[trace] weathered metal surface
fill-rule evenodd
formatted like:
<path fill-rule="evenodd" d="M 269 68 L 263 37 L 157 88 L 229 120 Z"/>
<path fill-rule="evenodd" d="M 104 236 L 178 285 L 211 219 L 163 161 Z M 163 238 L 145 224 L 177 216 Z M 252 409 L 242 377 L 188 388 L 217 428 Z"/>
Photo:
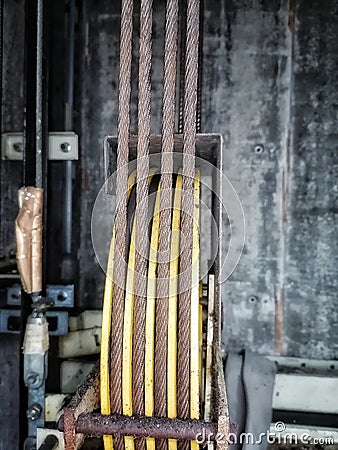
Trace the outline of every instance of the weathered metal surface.
<path fill-rule="evenodd" d="M 333 311 L 337 285 L 337 227 L 334 223 L 337 170 L 334 123 L 337 100 L 337 83 L 334 76 L 337 65 L 336 37 L 337 21 L 335 1 L 331 0 L 322 5 L 316 2 L 310 8 L 303 2 L 281 2 L 277 0 L 258 2 L 235 0 L 228 2 L 206 0 L 204 16 L 204 56 L 202 114 L 202 132 L 221 132 L 225 140 L 224 161 L 225 173 L 234 185 L 241 199 L 246 219 L 246 243 L 242 258 L 235 272 L 223 286 L 224 316 L 226 323 L 223 333 L 224 345 L 234 351 L 245 347 L 261 353 L 323 358 L 337 357 L 333 323 L 338 319 Z M 81 20 L 82 50 L 81 90 L 82 154 L 81 249 L 80 298 L 84 305 L 100 307 L 103 280 L 90 243 L 90 214 L 95 195 L 102 183 L 102 141 L 105 134 L 116 132 L 117 116 L 117 71 L 119 28 L 119 8 L 107 1 L 87 2 L 83 5 Z M 152 131 L 160 132 L 162 98 L 164 1 L 154 3 L 154 19 Z M 132 130 L 135 131 L 136 88 L 134 79 L 132 99 Z M 229 242 L 225 233 L 223 251 L 226 255 Z M 136 80 L 137 68 L 136 63 L 132 70 Z M 138 21 L 138 10 L 133 17 Z M 134 44 L 134 55 L 138 51 Z M 224 228 L 228 225 L 224 217 Z"/>
<path fill-rule="evenodd" d="M 2 89 L 3 94 L 2 105 L 2 132 L 23 131 L 23 71 L 24 5 L 23 0 L 19 0 L 14 2 L 4 1 L 4 29 Z M 0 361 L 2 362 L 0 370 L 0 450 L 19 448 L 19 406 L 20 402 L 19 393 L 20 336 L 11 335 L 1 335 L 0 342 Z M 18 161 L 0 161 L 0 168 L 1 173 L 0 178 L 1 187 L 0 204 L 0 266 L 5 271 L 15 266 L 14 222 L 18 210 L 17 191 L 22 181 L 22 163 Z"/>
<path fill-rule="evenodd" d="M 14 2 L 4 1 L 4 33 L 3 56 L 3 79 L 2 132 L 23 132 L 23 75 L 24 53 L 24 0 L 19 0 Z M 1 172 L 0 229 L 0 257 L 4 258 L 3 264 L 7 266 L 15 266 L 15 261 L 14 222 L 18 209 L 17 191 L 22 183 L 22 161 L 1 161 L 0 167 Z"/>
<path fill-rule="evenodd" d="M 203 130 L 220 131 L 224 137 L 224 172 L 234 184 L 242 203 L 246 220 L 246 241 L 242 257 L 236 270 L 223 287 L 224 321 L 223 338 L 226 348 L 235 351 L 245 347 L 267 354 L 275 353 L 275 332 L 274 321 L 276 296 L 280 286 L 281 237 L 282 165 L 285 151 L 289 111 L 289 89 L 291 66 L 291 38 L 288 28 L 288 2 L 250 2 L 236 1 L 228 2 L 206 1 L 204 46 L 205 62 L 203 94 Z M 225 231 L 222 252 L 227 252 L 228 237 Z M 224 229 L 228 231 L 229 227 L 225 217 Z"/>
<path fill-rule="evenodd" d="M 284 326 L 283 351 L 285 355 L 322 359 L 336 359 L 338 355 L 338 296 L 338 210 L 337 206 L 338 184 L 338 156 L 337 145 L 338 141 L 337 124 L 338 88 L 337 74 L 338 68 L 338 3 L 333 0 L 312 2 L 311 6 L 303 0 L 296 3 L 294 31 L 295 34 L 291 120 L 291 139 L 286 176 L 288 183 L 285 190 L 286 200 L 285 222 L 286 234 L 286 253 L 283 319 Z"/>

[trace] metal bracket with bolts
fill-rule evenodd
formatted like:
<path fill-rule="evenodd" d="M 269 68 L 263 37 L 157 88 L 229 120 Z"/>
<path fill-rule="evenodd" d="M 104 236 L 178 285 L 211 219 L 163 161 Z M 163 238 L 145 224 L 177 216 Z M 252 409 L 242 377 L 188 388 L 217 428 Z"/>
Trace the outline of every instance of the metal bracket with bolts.
<path fill-rule="evenodd" d="M 48 144 L 49 148 L 48 157 L 49 160 L 59 160 L 61 161 L 78 160 L 78 136 L 75 132 L 53 132 L 49 133 L 49 140 Z M 23 132 L 11 132 L 2 134 L 1 138 L 2 160 L 20 161 L 24 160 L 23 159 L 24 141 Z"/>

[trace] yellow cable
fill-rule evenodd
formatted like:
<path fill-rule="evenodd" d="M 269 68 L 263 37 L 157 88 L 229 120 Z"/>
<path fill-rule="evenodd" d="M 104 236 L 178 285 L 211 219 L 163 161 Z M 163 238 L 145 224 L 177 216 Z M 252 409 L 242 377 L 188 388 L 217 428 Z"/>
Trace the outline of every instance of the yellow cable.
<path fill-rule="evenodd" d="M 110 385 L 109 362 L 111 323 L 113 296 L 113 272 L 115 233 L 115 227 L 114 225 L 112 238 L 109 251 L 106 277 L 105 282 L 103 304 L 102 322 L 101 341 L 100 364 L 100 390 L 101 410 L 102 414 L 111 414 L 110 395 Z M 135 183 L 136 175 L 136 169 L 130 175 L 128 181 L 128 198 L 129 198 L 132 188 Z M 112 436 L 103 436 L 105 450 L 113 450 L 113 441 Z"/>
<path fill-rule="evenodd" d="M 110 246 L 104 292 L 102 321 L 101 342 L 100 365 L 100 389 L 101 411 L 102 414 L 111 414 L 110 395 L 110 376 L 109 359 L 111 326 L 111 322 L 113 299 L 113 272 L 115 233 L 115 225 L 113 229 L 113 234 Z M 129 198 L 136 179 L 136 169 L 129 175 L 128 182 L 128 198 Z M 112 436 L 103 436 L 104 446 L 105 450 L 113 450 L 113 441 Z M 157 170 L 155 167 L 149 170 L 149 177 L 151 178 Z"/>
<path fill-rule="evenodd" d="M 200 256 L 199 237 L 200 173 L 196 171 L 194 186 L 194 205 L 192 287 L 191 292 L 191 313 L 190 404 L 191 418 L 199 419 L 201 375 L 201 346 L 202 342 L 201 309 L 199 302 L 199 260 Z M 168 343 L 168 371 L 167 375 L 168 413 L 169 418 L 176 418 L 176 380 L 177 358 L 177 292 L 180 219 L 182 175 L 177 176 L 172 223 L 171 257 L 170 266 L 169 298 Z M 151 239 L 150 260 L 148 274 L 147 310 L 146 327 L 146 346 L 145 389 L 146 415 L 152 415 L 154 408 L 154 338 L 156 282 L 156 257 L 158 248 L 159 210 L 160 187 L 157 193 Z M 122 374 L 123 378 L 122 397 L 124 414 L 132 416 L 132 352 L 134 289 L 135 249 L 135 222 L 132 231 L 129 255 L 127 281 L 127 291 L 125 299 Z M 109 254 L 104 296 L 101 348 L 101 410 L 103 414 L 110 414 L 109 357 L 109 338 L 111 330 L 112 297 L 113 291 L 113 261 L 115 232 L 114 228 Z M 113 441 L 111 436 L 104 436 L 104 450 L 113 450 Z M 125 436 L 125 450 L 134 450 L 134 438 Z M 135 182 L 135 171 L 128 179 L 128 197 Z M 147 438 L 147 450 L 155 450 L 155 439 Z M 169 450 L 177 450 L 177 440 L 169 440 Z M 196 441 L 191 441 L 191 450 L 198 450 L 198 445 Z M 155 172 L 156 168 L 150 172 L 149 181 Z"/>
<path fill-rule="evenodd" d="M 148 275 L 147 294 L 146 317 L 146 325 L 145 334 L 146 338 L 145 349 L 145 416 L 151 416 L 154 414 L 154 360 L 155 338 L 155 310 L 156 288 L 156 280 L 157 258 L 159 234 L 159 229 L 160 215 L 159 211 L 160 207 L 160 183 L 159 185 L 156 196 L 153 218 L 151 237 L 149 259 Z M 146 441 L 147 450 L 155 450 L 155 438 L 147 438 Z"/>
<path fill-rule="evenodd" d="M 174 196 L 174 203 L 172 219 L 171 255 L 170 260 L 169 300 L 168 317 L 168 352 L 167 375 L 168 416 L 170 418 L 175 418 L 177 415 L 177 343 L 177 289 L 178 281 L 179 259 L 180 233 L 181 200 L 182 194 L 182 175 L 178 174 L 176 182 L 176 186 Z M 177 440 L 169 439 L 168 444 L 169 450 L 177 450 Z"/>
<path fill-rule="evenodd" d="M 136 222 L 134 217 L 130 246 L 126 286 L 124 319 L 123 338 L 122 376 L 123 383 L 122 386 L 122 398 L 123 414 L 130 416 L 133 414 L 132 408 L 132 353 L 133 331 L 133 320 L 134 298 L 134 285 L 135 263 L 135 243 Z M 127 436 L 124 438 L 126 450 L 134 450 L 134 437 Z"/>
<path fill-rule="evenodd" d="M 135 257 L 136 251 L 135 247 L 136 229 L 136 221 L 134 216 L 131 236 L 126 285 L 125 304 L 124 319 L 123 342 L 122 371 L 122 378 L 123 382 L 122 387 L 122 398 L 123 414 L 130 416 L 133 414 L 132 405 L 133 405 L 132 386 L 132 367 L 133 333 L 133 321 L 134 299 Z M 124 438 L 126 450 L 134 450 L 134 437 L 127 436 Z M 157 169 L 150 169 L 148 179 L 149 185 L 156 170 Z"/>
<path fill-rule="evenodd" d="M 200 173 L 196 169 L 194 183 L 194 201 L 193 224 L 193 237 L 192 260 L 192 280 L 191 295 L 190 340 L 190 417 L 198 420 L 200 412 L 200 391 L 201 379 L 200 360 L 201 356 L 200 353 L 201 349 L 200 345 L 201 339 L 200 314 L 199 294 L 200 256 L 199 222 L 200 208 Z M 191 450 L 198 450 L 199 447 L 197 441 L 191 441 Z"/>

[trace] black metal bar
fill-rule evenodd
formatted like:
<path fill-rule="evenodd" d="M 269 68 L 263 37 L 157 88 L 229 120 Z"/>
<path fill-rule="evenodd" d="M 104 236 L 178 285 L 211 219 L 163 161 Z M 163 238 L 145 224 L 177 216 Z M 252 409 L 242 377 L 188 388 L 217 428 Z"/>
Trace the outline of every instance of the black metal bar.
<path fill-rule="evenodd" d="M 73 166 L 72 161 L 67 161 L 63 163 L 64 175 L 64 180 L 63 193 L 64 197 L 63 206 L 63 256 L 61 268 L 61 277 L 63 282 L 73 282 L 75 275 L 75 262 L 72 253 L 72 224 L 73 210 L 72 181 Z M 72 131 L 73 125 L 73 108 L 74 86 L 74 57 L 75 35 L 75 0 L 69 0 L 68 5 L 68 9 L 66 17 L 66 53 L 65 76 L 64 127 L 66 131 Z"/>
<path fill-rule="evenodd" d="M 26 0 L 25 5 L 25 92 L 25 109 L 24 132 L 24 184 L 27 186 L 35 186 L 36 178 L 36 63 L 37 25 L 36 27 L 37 13 L 37 0 Z"/>

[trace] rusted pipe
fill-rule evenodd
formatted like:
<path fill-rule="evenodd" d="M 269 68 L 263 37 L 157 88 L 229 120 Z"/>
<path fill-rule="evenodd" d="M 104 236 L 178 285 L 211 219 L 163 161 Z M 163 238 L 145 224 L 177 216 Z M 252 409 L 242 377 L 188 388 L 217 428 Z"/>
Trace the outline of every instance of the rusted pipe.
<path fill-rule="evenodd" d="M 217 433 L 217 429 L 213 423 L 197 420 L 185 419 L 173 419 L 153 417 L 138 416 L 110 415 L 104 415 L 97 413 L 82 413 L 77 419 L 75 425 L 76 433 L 82 433 L 86 435 L 94 435 L 98 436 L 107 435 L 112 435 L 123 436 L 128 435 L 136 437 L 152 437 L 160 439 L 171 439 L 188 440 L 203 439 L 202 435 L 207 439 L 214 440 Z M 62 432 L 64 428 L 63 420 L 60 419 L 58 427 Z"/>

